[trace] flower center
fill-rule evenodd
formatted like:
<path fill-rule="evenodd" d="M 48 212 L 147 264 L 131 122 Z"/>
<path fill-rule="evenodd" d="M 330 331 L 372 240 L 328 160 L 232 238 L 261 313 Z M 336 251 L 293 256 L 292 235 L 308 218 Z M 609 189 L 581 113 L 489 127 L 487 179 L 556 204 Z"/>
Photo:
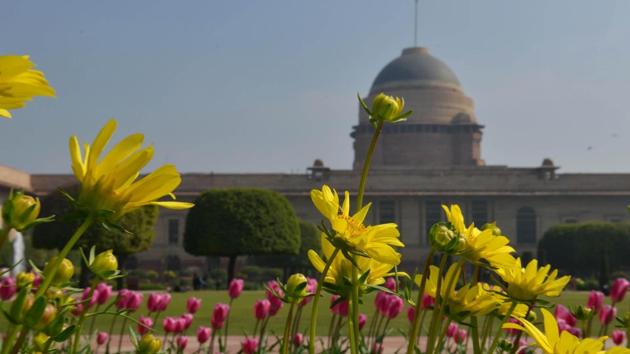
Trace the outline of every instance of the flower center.
<path fill-rule="evenodd" d="M 338 214 L 338 218 L 346 222 L 345 236 L 354 238 L 359 236 L 364 233 L 367 229 L 363 224 L 354 219 L 350 216 L 346 216 L 342 214 Z"/>

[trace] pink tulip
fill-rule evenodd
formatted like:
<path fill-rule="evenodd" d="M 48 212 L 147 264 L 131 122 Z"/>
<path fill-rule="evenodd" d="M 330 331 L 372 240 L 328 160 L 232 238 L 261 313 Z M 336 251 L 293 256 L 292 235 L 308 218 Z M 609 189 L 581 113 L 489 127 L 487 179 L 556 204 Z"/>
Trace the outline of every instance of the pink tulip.
<path fill-rule="evenodd" d="M 271 304 L 269 300 L 265 299 L 261 300 L 259 300 L 255 302 L 254 307 L 254 311 L 255 317 L 259 320 L 263 320 L 269 316 Z"/>
<path fill-rule="evenodd" d="M 604 305 L 599 315 L 600 322 L 604 325 L 608 325 L 610 323 L 614 320 L 616 316 L 617 310 L 614 306 L 606 305 Z"/>
<path fill-rule="evenodd" d="M 613 343 L 618 346 L 623 344 L 622 343 L 624 342 L 625 338 L 625 333 L 624 331 L 619 329 L 616 329 L 612 331 L 611 336 Z"/>
<path fill-rule="evenodd" d="M 285 304 L 278 298 L 276 297 L 272 297 L 267 300 L 270 302 L 270 306 L 269 315 L 271 316 L 275 316 L 283 306 Z"/>
<path fill-rule="evenodd" d="M 415 307 L 411 306 L 410 306 L 407 311 L 407 317 L 410 323 L 414 321 L 415 313 Z"/>
<path fill-rule="evenodd" d="M 34 289 L 37 289 L 41 283 L 42 282 L 42 278 L 40 274 L 36 273 L 35 272 L 35 276 L 32 285 Z"/>
<path fill-rule="evenodd" d="M 302 346 L 304 338 L 303 334 L 298 332 L 299 333 L 296 333 L 293 339 L 293 344 L 297 347 L 298 347 Z"/>
<path fill-rule="evenodd" d="M 81 301 L 83 305 L 88 307 L 89 309 L 97 303 L 98 292 L 99 291 L 95 289 L 93 293 L 91 298 L 90 299 L 89 297 L 90 295 L 91 289 L 92 288 L 89 287 L 85 288 L 82 294 Z"/>
<path fill-rule="evenodd" d="M 358 317 L 359 330 L 362 330 L 365 325 L 367 321 L 367 315 L 362 313 L 360 313 Z"/>
<path fill-rule="evenodd" d="M 586 307 L 589 308 L 596 314 L 600 312 L 603 305 L 605 296 L 603 292 L 599 291 L 594 291 L 594 290 L 589 293 L 589 294 Z"/>
<path fill-rule="evenodd" d="M 4 301 L 10 300 L 15 294 L 17 291 L 17 286 L 16 282 L 14 278 L 9 276 L 10 277 L 5 277 L 0 280 L 0 299 Z"/>
<path fill-rule="evenodd" d="M 191 297 L 187 299 L 187 301 L 186 305 L 188 313 L 193 314 L 194 314 L 198 311 L 201 306 L 202 300 L 198 298 L 194 297 Z"/>
<path fill-rule="evenodd" d="M 339 296 L 335 295 L 334 294 L 331 298 L 331 304 L 335 304 L 331 307 L 331 311 L 335 314 L 339 316 L 345 317 L 348 316 L 349 308 L 349 304 L 348 300 L 345 300 L 338 302 Z"/>
<path fill-rule="evenodd" d="M 460 344 L 466 341 L 467 337 L 467 331 L 464 329 L 459 329 L 456 333 L 454 339 L 456 343 Z"/>
<path fill-rule="evenodd" d="M 568 326 L 573 327 L 576 325 L 577 321 L 576 317 L 570 312 L 568 308 L 561 304 L 556 305 L 555 314 L 556 319 L 561 319 L 565 321 Z"/>
<path fill-rule="evenodd" d="M 98 332 L 96 338 L 97 345 L 99 345 L 99 346 L 104 344 L 108 342 L 109 336 L 107 332 L 100 331 L 102 332 Z"/>
<path fill-rule="evenodd" d="M 84 309 L 84 305 L 79 303 L 77 305 L 76 303 L 71 311 L 72 315 L 77 316 L 77 317 L 81 315 Z"/>
<path fill-rule="evenodd" d="M 557 319 L 558 328 L 559 332 L 566 331 L 567 331 L 572 328 L 564 319 Z"/>
<path fill-rule="evenodd" d="M 308 277 L 306 289 L 308 293 L 309 294 L 313 295 L 316 291 L 318 283 L 316 279 Z M 305 296 L 299 304 L 300 306 L 304 306 L 308 304 L 312 299 L 312 296 Z"/>
<path fill-rule="evenodd" d="M 515 336 L 518 335 L 519 332 L 521 332 L 520 330 L 511 328 L 505 328 L 504 331 L 509 335 Z M 520 325 L 522 325 L 520 321 L 514 318 L 510 318 L 506 321 L 509 323 L 512 323 Z"/>
<path fill-rule="evenodd" d="M 246 338 L 241 344 L 243 354 L 253 354 L 257 352 L 258 348 L 258 342 L 256 339 L 250 338 Z"/>
<path fill-rule="evenodd" d="M 239 297 L 243 290 L 244 286 L 244 280 L 242 279 L 235 278 L 234 280 L 233 278 L 229 285 L 228 293 L 231 299 L 235 299 Z"/>
<path fill-rule="evenodd" d="M 457 333 L 459 329 L 456 323 L 452 322 L 448 325 L 446 335 L 449 338 L 453 338 Z"/>
<path fill-rule="evenodd" d="M 187 346 L 188 344 L 188 337 L 186 336 L 178 336 L 176 340 L 176 342 L 178 349 L 183 351 Z"/>
<path fill-rule="evenodd" d="M 279 284 L 275 281 L 269 281 L 267 284 L 266 296 L 270 303 L 270 310 L 269 312 L 270 316 L 275 316 L 283 306 L 284 303 L 282 301 L 279 297 L 284 297 L 284 293 L 281 288 Z"/>
<path fill-rule="evenodd" d="M 424 309 L 428 309 L 433 307 L 435 303 L 435 298 L 427 294 L 424 294 L 422 298 L 421 307 Z"/>
<path fill-rule="evenodd" d="M 397 290 L 397 286 L 396 281 L 393 277 L 388 277 L 383 285 L 386 288 L 394 292 Z"/>
<path fill-rule="evenodd" d="M 161 294 L 157 293 L 151 293 L 148 298 L 147 303 L 147 309 L 151 312 L 158 312 L 158 305 L 157 305 L 160 300 L 161 296 Z"/>
<path fill-rule="evenodd" d="M 165 317 L 163 321 L 163 328 L 166 333 L 172 333 L 176 332 L 177 328 L 177 322 L 178 322 L 175 318 L 171 317 Z"/>
<path fill-rule="evenodd" d="M 141 305 L 143 301 L 143 295 L 139 292 L 132 292 L 129 298 L 129 300 L 127 304 L 127 310 L 130 311 L 134 311 L 138 310 Z"/>
<path fill-rule="evenodd" d="M 617 278 L 613 283 L 611 288 L 610 295 L 612 302 L 615 303 L 621 302 L 624 298 L 630 286 L 630 282 L 624 278 Z"/>
<path fill-rule="evenodd" d="M 191 325 L 193 321 L 193 315 L 189 313 L 185 314 L 183 314 L 179 319 L 182 323 L 183 330 L 187 330 Z"/>
<path fill-rule="evenodd" d="M 106 304 L 112 294 L 112 287 L 106 283 L 102 282 L 96 285 L 96 293 L 99 295 L 96 295 L 96 302 L 100 305 Z"/>
<path fill-rule="evenodd" d="M 397 317 L 400 313 L 404 307 L 404 303 L 402 299 L 400 297 L 393 295 L 391 295 L 389 306 L 387 313 L 387 317 L 390 319 L 393 319 Z"/>
<path fill-rule="evenodd" d="M 140 335 L 143 335 L 147 333 L 152 329 L 153 325 L 153 321 L 150 317 L 140 316 L 138 320 L 138 325 L 137 330 Z"/>
<path fill-rule="evenodd" d="M 127 289 L 123 289 L 118 292 L 118 294 L 115 305 L 119 310 L 123 310 L 127 308 L 127 304 L 129 300 L 131 293 L 131 291 Z"/>
<path fill-rule="evenodd" d="M 197 331 L 197 339 L 200 344 L 202 344 L 208 341 L 211 335 L 211 329 L 208 327 L 199 327 Z"/>
<path fill-rule="evenodd" d="M 230 309 L 228 305 L 219 303 L 215 305 L 213 313 L 211 319 L 211 324 L 213 329 L 218 329 L 222 328 L 227 317 Z"/>
<path fill-rule="evenodd" d="M 387 312 L 389 306 L 390 296 L 388 293 L 384 292 L 378 292 L 375 297 L 375 299 L 374 303 L 376 308 L 381 314 L 381 315 L 385 316 Z"/>

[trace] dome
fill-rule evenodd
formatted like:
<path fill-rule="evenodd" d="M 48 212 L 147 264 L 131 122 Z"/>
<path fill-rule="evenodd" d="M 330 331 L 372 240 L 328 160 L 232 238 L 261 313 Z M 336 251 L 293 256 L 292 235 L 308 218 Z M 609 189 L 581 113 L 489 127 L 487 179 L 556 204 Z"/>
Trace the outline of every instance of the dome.
<path fill-rule="evenodd" d="M 411 47 L 403 50 L 401 56 L 393 60 L 382 69 L 375 79 L 372 85 L 371 92 L 402 84 L 412 85 L 422 83 L 427 83 L 444 84 L 451 86 L 460 87 L 460 82 L 452 70 L 442 61 L 429 54 L 429 49 L 422 47 Z"/>

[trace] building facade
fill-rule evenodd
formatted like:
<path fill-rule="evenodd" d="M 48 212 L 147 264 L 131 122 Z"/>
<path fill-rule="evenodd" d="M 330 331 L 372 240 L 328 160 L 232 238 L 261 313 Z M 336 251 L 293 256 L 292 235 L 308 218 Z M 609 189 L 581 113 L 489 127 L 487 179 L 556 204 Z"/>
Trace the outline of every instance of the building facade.
<path fill-rule="evenodd" d="M 621 222 L 630 220 L 626 207 L 630 202 L 630 174 L 587 173 L 557 173 L 558 167 L 549 159 L 544 159 L 540 166 L 524 168 L 486 165 L 481 156 L 482 125 L 477 120 L 472 99 L 466 95 L 454 72 L 444 63 L 430 54 L 425 47 L 403 49 L 402 55 L 386 65 L 376 77 L 366 98 L 367 103 L 379 92 L 405 97 L 406 105 L 415 112 L 407 121 L 386 126 L 375 153 L 366 192 L 366 200 L 373 203 L 368 221 L 374 223 L 397 222 L 406 247 L 402 250 L 405 269 L 414 269 L 428 249 L 426 233 L 432 224 L 443 219 L 441 204 L 456 203 L 461 205 L 466 218 L 480 225 L 495 220 L 524 258 L 535 256 L 536 244 L 547 229 L 556 224 L 598 220 Z M 340 191 L 347 190 L 355 194 L 372 129 L 364 113 L 359 109 L 358 121 L 351 131 L 355 155 L 353 167 L 347 170 L 332 170 L 318 159 L 301 174 L 272 173 L 268 174 L 184 173 L 182 184 L 177 192 L 179 200 L 192 200 L 206 190 L 220 188 L 267 188 L 280 192 L 290 200 L 300 218 L 317 224 L 322 218 L 310 202 L 309 191 L 326 183 Z M 157 269 L 181 269 L 188 266 L 207 267 L 206 259 L 186 254 L 182 246 L 186 212 L 162 209 L 156 229 L 156 238 L 150 250 L 137 255 L 138 265 Z M 28 174 L 0 166 L 0 197 L 11 188 L 21 188 L 44 196 L 60 187 L 74 183 L 71 175 Z"/>

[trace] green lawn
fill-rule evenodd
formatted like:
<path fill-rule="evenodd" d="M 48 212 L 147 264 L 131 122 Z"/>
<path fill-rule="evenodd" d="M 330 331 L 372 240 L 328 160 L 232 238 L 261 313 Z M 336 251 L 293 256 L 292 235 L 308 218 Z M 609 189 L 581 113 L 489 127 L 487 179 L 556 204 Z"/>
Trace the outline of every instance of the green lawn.
<path fill-rule="evenodd" d="M 229 299 L 226 291 L 197 291 L 184 293 L 174 293 L 172 302 L 165 315 L 178 315 L 184 313 L 186 299 L 191 296 L 201 298 L 203 302 L 201 308 L 195 317 L 193 328 L 200 326 L 209 326 L 210 318 L 214 304 L 219 302 L 228 303 Z M 230 329 L 230 333 L 235 334 L 250 333 L 255 325 L 255 319 L 253 315 L 253 305 L 255 300 L 264 298 L 264 291 L 244 291 L 239 299 L 235 300 L 232 306 Z M 570 307 L 586 303 L 588 292 L 579 292 L 567 291 L 559 299 L 549 299 L 555 302 L 559 302 Z M 324 298 L 321 302 L 318 326 L 318 333 L 323 334 L 327 333 L 330 316 L 328 308 L 330 302 L 328 298 Z M 287 312 L 287 305 L 269 322 L 269 328 L 277 333 L 281 332 Z M 392 327 L 407 328 L 408 322 L 405 312 L 392 322 Z M 363 310 L 370 318 L 374 310 L 373 305 L 373 298 L 371 295 L 366 301 Z M 307 329 L 311 306 L 307 305 L 303 314 L 301 323 L 302 330 Z M 106 329 L 109 324 L 110 318 L 102 317 L 97 322 L 97 327 Z M 621 311 L 627 310 L 630 303 L 627 297 L 621 307 Z M 146 307 L 142 307 L 140 314 L 146 313 Z"/>
<path fill-rule="evenodd" d="M 183 293 L 173 293 L 173 299 L 165 314 L 161 314 L 158 327 L 161 331 L 161 319 L 169 315 L 176 316 L 184 313 L 186 300 L 190 296 L 201 298 L 203 302 L 201 308 L 195 317 L 191 333 L 195 331 L 198 326 L 210 326 L 210 318 L 214 304 L 219 302 L 228 303 L 229 299 L 226 291 L 194 291 Z M 233 302 L 231 314 L 230 333 L 234 335 L 252 332 L 255 324 L 255 319 L 253 315 L 253 305 L 255 300 L 264 298 L 264 291 L 244 291 L 240 297 Z M 555 302 L 560 302 L 568 306 L 576 306 L 580 304 L 585 304 L 588 293 L 567 291 L 559 299 L 550 299 Z M 329 301 L 327 297 L 321 300 L 318 334 L 326 334 L 330 317 L 328 309 Z M 281 333 L 287 311 L 286 305 L 276 317 L 271 320 L 268 328 L 276 333 Z M 407 328 L 408 323 L 405 311 L 390 324 L 394 328 Z M 96 322 L 96 329 L 107 330 L 112 318 L 108 316 L 100 316 Z M 310 304 L 305 309 L 301 323 L 302 332 L 307 328 L 310 315 Z M 366 300 L 363 310 L 370 318 L 373 312 L 373 297 L 371 296 Z M 621 311 L 625 311 L 630 307 L 630 302 L 627 297 L 621 306 Z M 144 305 L 137 314 L 146 314 L 147 309 Z M 122 321 L 118 320 L 115 327 L 119 328 Z M 145 301 L 148 296 L 145 292 Z M 393 336 L 398 334 L 394 331 Z"/>

